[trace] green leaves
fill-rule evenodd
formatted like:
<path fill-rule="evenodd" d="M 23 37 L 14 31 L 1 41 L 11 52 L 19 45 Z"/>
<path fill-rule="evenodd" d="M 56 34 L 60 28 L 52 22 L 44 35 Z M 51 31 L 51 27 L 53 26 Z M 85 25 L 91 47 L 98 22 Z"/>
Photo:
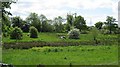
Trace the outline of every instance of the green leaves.
<path fill-rule="evenodd" d="M 38 38 L 38 32 L 36 28 L 32 26 L 31 28 L 30 26 L 30 38 Z"/>
<path fill-rule="evenodd" d="M 10 39 L 22 39 L 23 33 L 21 29 L 17 27 L 15 27 L 11 33 L 10 35 Z"/>

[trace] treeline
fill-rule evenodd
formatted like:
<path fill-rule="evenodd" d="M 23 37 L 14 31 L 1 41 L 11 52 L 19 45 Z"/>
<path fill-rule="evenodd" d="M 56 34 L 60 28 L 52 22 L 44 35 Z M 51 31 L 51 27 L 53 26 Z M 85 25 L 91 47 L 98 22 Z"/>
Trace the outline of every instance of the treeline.
<path fill-rule="evenodd" d="M 29 32 L 30 27 L 33 26 L 39 31 L 37 32 L 53 32 L 62 33 L 70 31 L 72 28 L 76 28 L 80 30 L 81 33 L 88 33 L 86 32 L 90 30 L 92 26 L 91 27 L 86 25 L 86 20 L 80 15 L 77 16 L 75 12 L 74 16 L 73 14 L 67 14 L 67 15 L 66 19 L 64 19 L 60 16 L 56 17 L 52 20 L 47 18 L 46 16 L 42 14 L 39 16 L 38 14 L 34 13 L 30 13 L 28 17 L 24 20 L 19 16 L 14 17 L 10 18 L 9 16 L 5 15 L 4 14 L 4 19 L 2 19 L 2 32 L 4 36 L 7 36 L 13 28 L 17 27 L 21 29 L 24 32 Z M 100 22 L 100 21 L 95 24 L 95 27 L 99 30 L 103 31 L 103 33 L 110 34 L 114 33 L 116 34 L 120 33 L 119 30 L 118 24 L 115 23 L 116 19 L 112 17 L 108 16 L 107 17 L 105 22 Z M 66 22 L 64 21 L 67 20 Z"/>
<path fill-rule="evenodd" d="M 51 19 L 47 19 L 47 18 L 46 16 L 42 14 L 39 16 L 37 15 L 39 14 L 34 13 L 30 13 L 30 15 L 24 20 L 19 16 L 14 17 L 10 18 L 8 17 L 10 16 L 5 16 L 5 20 L 4 18 L 2 22 L 2 31 L 4 35 L 4 33 L 6 34 L 8 33 L 9 35 L 9 31 L 14 28 L 17 27 L 21 29 L 22 29 L 23 32 L 29 32 L 30 27 L 33 26 L 39 31 L 37 32 L 56 32 L 61 33 L 71 31 L 69 30 L 73 27 L 75 27 L 81 30 L 87 30 L 87 26 L 85 21 L 83 17 L 82 16 L 78 16 L 74 17 L 73 16 L 68 14 L 67 17 L 67 22 L 64 22 L 65 18 L 64 20 L 61 16 L 55 17 L 52 21 Z"/>

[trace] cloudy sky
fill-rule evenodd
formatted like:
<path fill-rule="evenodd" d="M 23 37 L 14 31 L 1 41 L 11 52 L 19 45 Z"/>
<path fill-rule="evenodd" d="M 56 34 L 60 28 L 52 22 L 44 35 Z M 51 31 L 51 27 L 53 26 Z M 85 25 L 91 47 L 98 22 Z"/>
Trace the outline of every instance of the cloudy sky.
<path fill-rule="evenodd" d="M 18 0 L 18 2 L 14 4 L 11 5 L 11 10 L 10 10 L 14 17 L 15 16 L 19 16 L 24 19 L 32 12 L 34 12 L 38 14 L 38 15 L 43 14 L 49 19 L 53 19 L 54 17 L 61 16 L 64 18 L 66 18 L 67 13 L 77 13 L 77 15 L 80 15 L 84 17 L 86 21 L 87 25 L 92 25 L 97 22 L 100 21 L 104 21 L 106 20 L 106 16 L 112 16 L 118 20 L 118 4 L 119 0 Z"/>

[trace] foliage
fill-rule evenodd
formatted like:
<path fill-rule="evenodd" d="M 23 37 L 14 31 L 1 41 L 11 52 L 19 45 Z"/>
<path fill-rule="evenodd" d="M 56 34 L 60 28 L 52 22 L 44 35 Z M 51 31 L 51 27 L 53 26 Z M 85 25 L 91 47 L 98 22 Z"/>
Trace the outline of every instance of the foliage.
<path fill-rule="evenodd" d="M 22 28 L 23 24 L 23 20 L 18 16 L 14 17 L 12 19 L 12 25 L 13 27 L 17 27 Z"/>
<path fill-rule="evenodd" d="M 23 33 L 21 29 L 17 27 L 15 27 L 12 31 L 10 35 L 10 39 L 22 39 Z"/>
<path fill-rule="evenodd" d="M 103 23 L 104 22 L 100 22 L 100 21 L 96 23 L 95 26 L 97 29 L 102 29 Z"/>
<path fill-rule="evenodd" d="M 120 34 L 120 28 L 115 28 L 117 29 L 113 32 L 116 34 Z"/>
<path fill-rule="evenodd" d="M 13 29 L 13 27 L 11 27 L 4 25 L 4 28 L 2 32 L 4 37 L 5 37 L 9 36 Z"/>
<path fill-rule="evenodd" d="M 10 34 L 8 34 L 10 30 L 8 29 L 11 27 L 11 23 L 8 16 L 6 15 L 5 14 L 3 19 L 2 17 L 2 23 L 1 21 L 2 26 L 1 24 L 2 32 L 5 37 L 9 35 Z"/>
<path fill-rule="evenodd" d="M 70 24 L 65 24 L 65 28 L 66 32 L 70 31 L 71 27 L 70 28 Z"/>
<path fill-rule="evenodd" d="M 109 30 L 105 29 L 101 29 L 101 33 L 104 34 L 109 34 L 110 33 Z"/>
<path fill-rule="evenodd" d="M 106 25 L 108 30 L 110 31 L 109 33 L 110 35 L 116 26 L 116 24 L 114 23 L 116 19 L 112 17 L 108 16 L 107 17 L 106 21 L 108 22 L 105 22 L 105 26 Z"/>
<path fill-rule="evenodd" d="M 96 44 L 98 44 L 97 39 L 99 32 L 97 28 L 93 27 L 91 31 L 91 35 L 93 36 L 93 40 L 94 40 Z"/>
<path fill-rule="evenodd" d="M 54 28 L 55 32 L 59 32 L 59 33 L 64 31 L 64 27 L 62 23 L 63 22 L 63 18 L 60 16 L 59 16 L 55 18 L 54 21 Z"/>
<path fill-rule="evenodd" d="M 9 6 L 13 3 L 17 3 L 13 0 L 9 1 L 11 2 L 7 1 L 9 2 L 0 2 L 2 9 L 1 7 L 2 13 L 2 19 L 4 20 L 5 19 L 5 15 L 12 15 L 10 11 L 5 10 L 5 8 L 7 8 L 11 9 L 11 6 Z"/>
<path fill-rule="evenodd" d="M 22 27 L 21 30 L 22 28 L 23 32 L 29 32 L 30 24 L 29 23 L 25 23 Z"/>
<path fill-rule="evenodd" d="M 41 24 L 38 14 L 34 13 L 30 13 L 30 15 L 26 18 L 26 22 L 31 24 L 32 27 L 33 25 L 36 29 L 37 27 L 37 29 L 40 33 L 41 29 Z"/>
<path fill-rule="evenodd" d="M 84 30 L 83 30 L 79 33 L 82 34 L 88 34 L 88 31 Z"/>
<path fill-rule="evenodd" d="M 86 30 L 87 28 L 86 21 L 85 23 L 84 17 L 80 16 L 77 16 L 75 19 L 74 24 L 75 28 L 79 29 L 81 31 L 82 30 Z"/>
<path fill-rule="evenodd" d="M 68 25 L 73 26 L 74 21 L 72 20 L 74 19 L 73 15 L 67 14 L 67 24 L 70 24 Z"/>
<path fill-rule="evenodd" d="M 48 30 L 49 26 L 49 25 L 47 21 L 43 21 L 42 24 L 42 32 L 49 32 L 49 28 Z"/>
<path fill-rule="evenodd" d="M 79 36 L 80 34 L 78 29 L 71 29 L 73 30 L 69 31 L 68 35 L 69 39 L 79 39 Z"/>
<path fill-rule="evenodd" d="M 35 27 L 31 26 L 33 27 L 30 27 L 30 38 L 38 38 L 38 31 Z"/>

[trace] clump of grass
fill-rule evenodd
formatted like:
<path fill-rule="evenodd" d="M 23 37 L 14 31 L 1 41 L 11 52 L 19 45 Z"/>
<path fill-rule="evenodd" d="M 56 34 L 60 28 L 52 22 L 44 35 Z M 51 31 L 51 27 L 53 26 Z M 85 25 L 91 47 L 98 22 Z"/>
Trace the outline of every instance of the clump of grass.
<path fill-rule="evenodd" d="M 48 49 L 48 52 L 51 52 L 51 49 Z"/>
<path fill-rule="evenodd" d="M 56 48 L 55 47 L 54 52 L 58 52 L 58 49 Z"/>
<path fill-rule="evenodd" d="M 93 48 L 89 48 L 89 49 L 86 50 L 88 51 L 94 51 L 94 49 Z"/>
<path fill-rule="evenodd" d="M 64 57 L 65 61 L 67 58 L 68 57 Z"/>

